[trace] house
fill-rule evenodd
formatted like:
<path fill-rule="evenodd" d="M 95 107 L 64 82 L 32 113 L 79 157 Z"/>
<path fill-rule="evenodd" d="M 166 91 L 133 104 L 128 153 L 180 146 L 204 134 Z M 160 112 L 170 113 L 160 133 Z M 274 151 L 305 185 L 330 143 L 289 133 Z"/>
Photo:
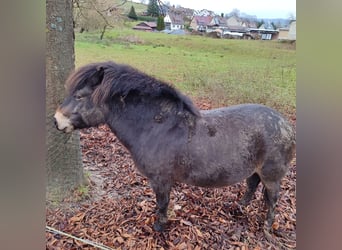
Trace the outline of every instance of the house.
<path fill-rule="evenodd" d="M 133 27 L 134 30 L 151 31 L 155 31 L 157 27 L 157 26 L 156 22 L 142 22 Z"/>
<path fill-rule="evenodd" d="M 288 39 L 291 40 L 296 40 L 296 20 L 292 20 L 290 23 L 289 30 Z"/>
<path fill-rule="evenodd" d="M 289 32 L 289 28 L 279 28 L 278 31 L 279 31 L 278 40 L 288 40 Z"/>
<path fill-rule="evenodd" d="M 227 18 L 227 24 L 228 28 L 232 31 L 238 31 L 243 32 L 249 29 L 253 29 L 257 28 L 257 23 L 251 19 L 238 17 L 234 15 Z"/>
<path fill-rule="evenodd" d="M 211 16 L 194 16 L 190 24 L 190 28 L 193 30 L 202 32 L 206 32 L 207 29 L 211 22 L 213 17 Z"/>
<path fill-rule="evenodd" d="M 296 20 L 292 20 L 289 25 L 289 27 L 285 28 L 280 28 L 278 29 L 279 33 L 278 40 L 286 40 L 295 41 L 296 39 Z"/>
<path fill-rule="evenodd" d="M 210 35 L 213 37 L 221 37 L 222 37 L 223 33 L 223 31 L 227 29 L 227 24 L 226 19 L 220 16 L 216 15 L 211 19 L 211 20 L 209 24 L 207 26 L 206 32 L 209 33 L 215 33 Z M 216 33 L 216 36 L 215 35 Z"/>
<path fill-rule="evenodd" d="M 168 12 L 164 18 L 165 28 L 165 29 L 172 30 L 184 29 L 184 19 L 182 14 L 174 12 Z"/>
<path fill-rule="evenodd" d="M 224 18 L 220 16 L 216 15 L 217 16 L 214 16 L 208 25 L 208 27 L 209 27 L 213 29 L 218 29 L 216 28 L 222 29 L 226 29 L 227 27 L 227 20 Z"/>
<path fill-rule="evenodd" d="M 232 32 L 237 32 L 244 33 L 246 32 L 248 27 L 248 23 L 240 18 L 234 15 L 232 16 L 230 16 L 227 20 L 227 29 Z"/>
<path fill-rule="evenodd" d="M 238 17 L 234 15 L 227 18 L 227 25 L 230 26 L 243 26 L 242 24 L 242 20 Z"/>
<path fill-rule="evenodd" d="M 248 30 L 248 34 L 254 39 L 260 40 L 258 39 L 265 40 L 273 40 L 278 39 L 279 32 L 278 30 L 270 29 L 266 29 L 262 26 L 259 27 L 261 28 L 249 28 Z"/>

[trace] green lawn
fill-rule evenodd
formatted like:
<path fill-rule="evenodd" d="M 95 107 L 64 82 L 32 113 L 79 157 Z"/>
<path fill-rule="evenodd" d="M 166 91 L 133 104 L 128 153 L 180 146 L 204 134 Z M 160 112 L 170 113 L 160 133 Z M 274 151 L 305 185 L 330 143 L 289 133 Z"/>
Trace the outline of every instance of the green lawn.
<path fill-rule="evenodd" d="M 88 33 L 76 34 L 75 48 L 76 52 L 76 67 L 92 62 L 108 60 L 131 65 L 151 75 L 174 85 L 182 91 L 194 98 L 203 97 L 210 99 L 217 106 L 249 102 L 266 104 L 284 112 L 291 113 L 295 111 L 296 103 L 296 51 L 290 44 L 273 41 L 238 40 L 216 39 L 198 36 L 180 36 L 158 33 L 135 31 L 128 28 L 124 28 L 106 32 L 104 39 L 100 41 L 98 33 Z"/>

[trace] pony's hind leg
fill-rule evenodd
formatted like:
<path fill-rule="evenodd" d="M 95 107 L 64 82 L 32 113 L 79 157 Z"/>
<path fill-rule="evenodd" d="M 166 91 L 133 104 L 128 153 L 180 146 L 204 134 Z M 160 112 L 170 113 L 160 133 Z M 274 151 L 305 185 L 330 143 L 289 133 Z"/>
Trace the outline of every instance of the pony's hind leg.
<path fill-rule="evenodd" d="M 152 188 L 154 191 L 156 195 L 157 209 L 157 219 L 153 226 L 154 231 L 162 232 L 165 228 L 165 226 L 168 220 L 167 213 L 169 202 L 171 188 L 171 184 L 167 183 L 162 184 L 158 184 L 152 183 Z"/>
<path fill-rule="evenodd" d="M 287 170 L 287 165 L 281 164 L 282 160 L 281 155 L 272 159 L 267 160 L 261 169 L 258 173 L 262 182 L 264 186 L 264 199 L 268 210 L 266 219 L 265 223 L 265 227 L 272 230 L 272 225 L 274 221 L 274 213 L 276 204 L 278 200 L 281 180 L 284 176 Z"/>
<path fill-rule="evenodd" d="M 277 201 L 279 197 L 280 183 L 280 181 L 276 182 L 270 183 L 264 183 L 264 196 L 265 202 L 267 206 L 268 210 L 266 220 L 266 227 L 271 228 L 272 225 L 274 220 L 274 212 Z"/>
<path fill-rule="evenodd" d="M 254 194 L 256 190 L 258 185 L 260 182 L 260 178 L 258 174 L 256 173 L 254 173 L 254 174 L 246 179 L 247 188 L 245 193 L 244 195 L 241 199 L 239 203 L 244 206 L 248 205 Z"/>

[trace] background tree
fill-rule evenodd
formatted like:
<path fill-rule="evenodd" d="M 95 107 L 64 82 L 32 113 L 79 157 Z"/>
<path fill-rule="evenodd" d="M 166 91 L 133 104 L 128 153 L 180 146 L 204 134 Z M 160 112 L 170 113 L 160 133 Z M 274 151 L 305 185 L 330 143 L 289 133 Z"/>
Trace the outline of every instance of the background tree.
<path fill-rule="evenodd" d="M 296 20 L 296 18 L 295 13 L 291 12 L 289 13 L 288 14 L 288 20 L 291 21 Z"/>
<path fill-rule="evenodd" d="M 155 28 L 159 31 L 164 30 L 165 28 L 164 17 L 162 16 L 158 16 L 157 23 L 157 28 Z"/>
<path fill-rule="evenodd" d="M 118 4 L 113 5 L 113 1 L 109 0 L 88 0 L 84 1 L 80 0 L 73 0 L 74 6 L 74 12 L 75 28 L 79 28 L 80 32 L 92 30 L 95 31 L 101 30 L 100 39 L 102 39 L 108 27 L 110 28 L 114 28 L 124 23 L 124 19 L 120 13 L 120 6 L 124 5 L 128 0 L 121 0 Z"/>
<path fill-rule="evenodd" d="M 153 17 L 158 17 L 160 13 L 159 10 L 159 4 L 157 0 L 150 0 L 148 5 L 147 7 L 147 11 L 148 15 L 152 16 Z"/>
<path fill-rule="evenodd" d="M 57 107 L 61 102 L 64 96 L 64 83 L 70 71 L 74 69 L 74 41 L 72 1 L 66 0 L 57 1 L 51 0 L 46 0 L 46 26 L 47 30 L 46 35 L 46 140 L 47 154 L 46 158 L 47 190 L 47 200 L 59 200 L 69 194 L 73 189 L 82 184 L 84 179 L 81 158 L 79 133 L 75 132 L 71 134 L 64 134 L 56 130 L 53 121 L 53 116 Z"/>
<path fill-rule="evenodd" d="M 240 10 L 235 8 L 227 15 L 231 16 L 240 17 Z"/>
<path fill-rule="evenodd" d="M 132 4 L 130 11 L 128 15 L 128 17 L 134 20 L 137 20 L 138 18 L 133 5 Z"/>

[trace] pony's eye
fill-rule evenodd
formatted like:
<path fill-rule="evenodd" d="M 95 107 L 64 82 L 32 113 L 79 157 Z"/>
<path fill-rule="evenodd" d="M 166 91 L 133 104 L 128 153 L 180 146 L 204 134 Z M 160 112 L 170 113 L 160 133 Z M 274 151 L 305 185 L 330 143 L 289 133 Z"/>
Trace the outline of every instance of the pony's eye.
<path fill-rule="evenodd" d="M 74 96 L 77 101 L 82 99 L 83 97 L 80 95 L 76 95 Z"/>

